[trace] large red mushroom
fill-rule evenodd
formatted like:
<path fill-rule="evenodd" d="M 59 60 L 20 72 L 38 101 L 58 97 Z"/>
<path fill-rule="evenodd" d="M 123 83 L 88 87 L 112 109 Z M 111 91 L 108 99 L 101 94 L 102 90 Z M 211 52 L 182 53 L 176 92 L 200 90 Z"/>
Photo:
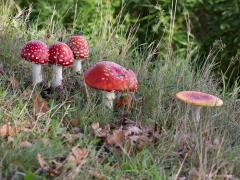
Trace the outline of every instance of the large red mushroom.
<path fill-rule="evenodd" d="M 66 67 L 72 65 L 74 61 L 74 57 L 72 52 L 68 45 L 62 42 L 58 42 L 51 46 L 49 50 L 49 55 L 50 53 L 49 60 L 52 65 L 53 63 L 53 72 L 52 87 L 57 87 L 62 86 L 62 67 Z"/>
<path fill-rule="evenodd" d="M 84 79 L 87 85 L 92 88 L 102 90 L 103 94 L 103 102 L 108 108 L 113 109 L 113 102 L 116 97 L 114 92 L 134 92 L 136 91 L 138 87 L 138 83 L 137 78 L 135 74 L 132 70 L 128 69 L 127 69 L 116 63 L 109 61 L 102 61 L 97 63 L 88 69 L 84 74 Z"/>
<path fill-rule="evenodd" d="M 74 63 L 74 71 L 78 73 L 81 73 L 82 67 L 82 62 L 88 58 L 89 56 L 89 49 L 87 41 L 84 36 L 83 36 L 81 32 L 80 34 L 72 36 L 70 38 L 67 44 L 68 44 L 71 49 L 73 52 L 75 60 Z"/>
<path fill-rule="evenodd" d="M 42 66 L 43 64 L 47 64 L 49 60 L 49 51 L 48 46 L 44 43 L 40 41 L 36 40 L 32 40 L 32 41 L 27 42 L 21 50 L 21 57 L 27 61 L 31 62 L 32 64 L 32 79 L 33 85 L 35 85 L 42 82 L 43 81 L 42 74 Z"/>

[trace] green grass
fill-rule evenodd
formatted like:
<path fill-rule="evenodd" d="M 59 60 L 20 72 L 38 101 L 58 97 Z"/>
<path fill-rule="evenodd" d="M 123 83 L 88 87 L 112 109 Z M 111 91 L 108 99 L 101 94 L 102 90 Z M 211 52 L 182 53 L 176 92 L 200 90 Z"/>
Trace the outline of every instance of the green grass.
<path fill-rule="evenodd" d="M 136 179 L 173 179 L 177 177 L 189 177 L 197 176 L 201 179 L 219 178 L 223 176 L 231 175 L 237 177 L 240 173 L 239 155 L 240 151 L 240 126 L 239 122 L 240 108 L 240 102 L 238 98 L 239 86 L 227 91 L 220 88 L 221 77 L 215 77 L 212 73 L 212 58 L 209 59 L 209 64 L 202 70 L 194 71 L 194 57 L 190 57 L 191 50 L 186 53 L 188 55 L 176 54 L 168 49 L 165 42 L 159 42 L 162 51 L 165 56 L 157 58 L 153 55 L 159 49 L 154 49 L 150 46 L 145 48 L 144 52 L 140 53 L 134 45 L 134 28 L 131 35 L 127 40 L 118 35 L 122 32 L 117 29 L 121 24 L 115 24 L 106 16 L 101 25 L 97 30 L 93 27 L 92 34 L 86 35 L 92 48 L 91 59 L 83 65 L 85 69 L 101 59 L 110 59 L 122 65 L 133 69 L 137 74 L 139 82 L 139 88 L 136 94 L 136 104 L 131 113 L 126 115 L 131 120 L 149 124 L 157 124 L 161 130 L 161 137 L 156 144 L 144 148 L 131 154 L 130 159 L 123 153 L 107 151 L 99 147 L 99 141 L 89 135 L 89 126 L 94 122 L 98 122 L 102 125 L 109 123 L 116 123 L 122 119 L 121 111 L 112 112 L 101 106 L 100 92 L 74 84 L 76 82 L 82 83 L 82 77 L 74 75 L 70 67 L 64 70 L 64 84 L 67 90 L 67 96 L 62 100 L 51 99 L 49 103 L 50 107 L 49 111 L 41 117 L 35 117 L 33 110 L 33 93 L 40 93 L 27 84 L 30 79 L 31 65 L 19 58 L 19 50 L 30 37 L 43 40 L 49 29 L 39 31 L 31 27 L 27 32 L 24 26 L 24 17 L 9 21 L 11 6 L 4 5 L 5 9 L 0 8 L 0 58 L 6 73 L 0 77 L 0 124 L 13 123 L 18 127 L 25 123 L 34 123 L 34 129 L 30 132 L 23 132 L 14 137 L 13 142 L 9 143 L 6 138 L 0 138 L 0 178 L 16 178 L 20 172 L 25 173 L 25 179 L 37 179 L 42 177 L 49 178 L 44 174 L 35 173 L 39 166 L 36 156 L 40 152 L 48 163 L 57 158 L 66 157 L 73 146 L 77 146 L 89 149 L 89 155 L 80 172 L 76 175 L 76 179 L 92 179 L 91 170 L 100 172 L 108 179 L 119 179 L 123 178 Z M 182 90 L 198 90 L 217 95 L 224 100 L 224 106 L 219 108 L 204 108 L 202 112 L 200 127 L 196 129 L 190 115 L 190 108 L 175 99 L 175 93 Z M 77 138 L 71 141 L 65 137 L 73 131 L 69 123 L 74 118 L 78 118 L 81 132 Z M 32 142 L 33 146 L 26 149 L 19 147 L 19 143 L 26 140 Z M 58 33 L 61 29 L 55 28 L 49 44 L 58 38 Z M 51 78 L 51 67 L 44 67 L 45 77 Z M 68 172 L 63 170 L 59 178 L 65 177 Z M 64 41 L 71 34 L 64 31 Z M 182 137 L 191 134 L 190 139 L 184 141 Z M 187 150 L 186 144 L 192 148 Z M 89 93 L 90 99 L 86 98 Z"/>

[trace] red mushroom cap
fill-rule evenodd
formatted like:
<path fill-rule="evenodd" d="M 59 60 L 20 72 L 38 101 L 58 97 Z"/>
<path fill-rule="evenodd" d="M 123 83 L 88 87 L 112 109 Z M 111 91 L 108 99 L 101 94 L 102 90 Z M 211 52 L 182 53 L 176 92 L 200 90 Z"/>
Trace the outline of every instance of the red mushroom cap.
<path fill-rule="evenodd" d="M 68 42 L 69 47 L 70 47 L 73 52 L 75 58 L 78 59 L 76 58 L 81 58 L 85 59 L 89 57 L 89 49 L 87 41 L 84 37 L 85 36 L 79 35 L 73 35 L 75 36 L 71 36 Z"/>
<path fill-rule="evenodd" d="M 21 57 L 26 60 L 32 62 L 36 63 L 37 64 L 44 64 L 48 63 L 49 59 L 48 61 L 49 55 L 49 51 L 48 46 L 44 43 L 40 41 L 36 40 L 32 40 L 32 41 L 27 42 L 21 50 Z"/>
<path fill-rule="evenodd" d="M 208 107 L 221 106 L 223 105 L 223 101 L 219 98 L 213 95 L 212 95 L 205 93 L 197 91 L 181 91 L 176 94 L 176 97 L 180 100 L 186 103 L 191 104 L 195 106 L 203 106 Z"/>
<path fill-rule="evenodd" d="M 58 42 L 50 47 L 49 52 L 50 55 L 49 58 L 50 63 L 53 64 L 64 66 L 68 66 L 73 64 L 74 58 L 73 53 L 67 44 L 60 42 Z"/>
<path fill-rule="evenodd" d="M 129 91 L 133 92 L 137 90 L 138 86 L 138 83 L 137 78 L 135 74 L 132 70 L 128 69 L 127 69 L 116 63 L 109 61 L 102 61 L 97 63 L 87 70 L 84 74 L 85 81 L 87 85 L 93 88 L 111 92 L 112 91 Z"/>

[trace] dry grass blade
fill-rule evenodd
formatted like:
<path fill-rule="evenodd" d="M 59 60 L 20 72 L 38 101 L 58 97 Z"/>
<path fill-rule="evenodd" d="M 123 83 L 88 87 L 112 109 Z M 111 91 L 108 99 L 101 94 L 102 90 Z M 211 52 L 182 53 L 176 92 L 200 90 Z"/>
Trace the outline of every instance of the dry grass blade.
<path fill-rule="evenodd" d="M 1 64 L 0 64 L 0 78 L 4 73 L 3 65 Z"/>
<path fill-rule="evenodd" d="M 37 159 L 41 168 L 43 169 L 47 164 L 42 155 L 38 153 L 37 155 Z"/>

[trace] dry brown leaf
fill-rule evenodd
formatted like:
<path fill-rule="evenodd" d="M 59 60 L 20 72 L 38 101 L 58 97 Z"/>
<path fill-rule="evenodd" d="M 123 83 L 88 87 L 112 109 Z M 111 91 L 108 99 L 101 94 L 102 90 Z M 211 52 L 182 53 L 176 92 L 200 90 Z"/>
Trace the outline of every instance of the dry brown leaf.
<path fill-rule="evenodd" d="M 121 130 L 115 130 L 114 129 L 113 134 L 109 135 L 107 138 L 107 143 L 111 145 L 117 145 L 121 146 L 124 145 L 125 141 L 125 135 L 123 131 Z"/>
<path fill-rule="evenodd" d="M 32 143 L 31 143 L 28 141 L 24 141 L 22 142 L 18 145 L 22 148 L 28 148 L 32 147 Z"/>
<path fill-rule="evenodd" d="M 80 119 L 72 119 L 70 122 L 71 126 L 73 127 L 77 127 L 78 126 L 80 121 L 78 120 Z"/>
<path fill-rule="evenodd" d="M 133 95 L 129 94 L 125 95 L 127 94 L 123 95 L 121 95 L 117 97 L 116 102 L 116 107 L 120 108 L 121 107 L 126 107 L 127 109 L 127 111 L 131 111 L 133 108 L 135 103 L 134 100 Z"/>
<path fill-rule="evenodd" d="M 131 95 L 122 95 L 120 96 L 119 96 L 116 103 L 117 107 L 128 106 L 132 106 L 133 100 L 133 96 Z"/>
<path fill-rule="evenodd" d="M 77 165 L 84 164 L 86 162 L 86 158 L 87 158 L 89 152 L 88 149 L 85 148 L 81 149 L 77 147 L 73 147 L 67 158 L 67 161 L 71 163 L 73 163 Z"/>
<path fill-rule="evenodd" d="M 0 137 L 6 137 L 11 136 L 11 137 L 16 135 L 16 134 L 20 132 L 20 129 L 18 128 L 14 128 L 9 125 L 9 124 L 5 124 L 1 126 L 0 127 Z"/>
<path fill-rule="evenodd" d="M 93 123 L 90 128 L 90 133 L 94 135 L 99 138 L 103 138 L 107 137 L 107 133 L 108 135 L 106 128 L 102 129 L 101 127 L 100 129 L 100 126 L 98 122 L 94 123 Z"/>
<path fill-rule="evenodd" d="M 97 123 L 93 123 L 91 126 L 92 129 L 95 130 L 100 128 L 99 122 L 95 122 Z"/>
<path fill-rule="evenodd" d="M 49 110 L 49 106 L 47 101 L 43 100 L 39 95 L 36 95 L 34 99 L 33 110 L 37 116 L 40 116 L 44 114 Z"/>
<path fill-rule="evenodd" d="M 10 136 L 8 136 L 7 140 L 8 144 L 10 144 L 14 142 L 14 138 Z"/>
<path fill-rule="evenodd" d="M 125 132 L 125 135 L 128 136 L 133 135 L 137 135 L 141 133 L 142 133 L 142 131 L 139 127 L 131 125 L 132 126 L 128 126 Z"/>
<path fill-rule="evenodd" d="M 38 153 L 37 155 L 37 159 L 39 163 L 41 168 L 44 168 L 47 164 L 42 155 Z"/>

